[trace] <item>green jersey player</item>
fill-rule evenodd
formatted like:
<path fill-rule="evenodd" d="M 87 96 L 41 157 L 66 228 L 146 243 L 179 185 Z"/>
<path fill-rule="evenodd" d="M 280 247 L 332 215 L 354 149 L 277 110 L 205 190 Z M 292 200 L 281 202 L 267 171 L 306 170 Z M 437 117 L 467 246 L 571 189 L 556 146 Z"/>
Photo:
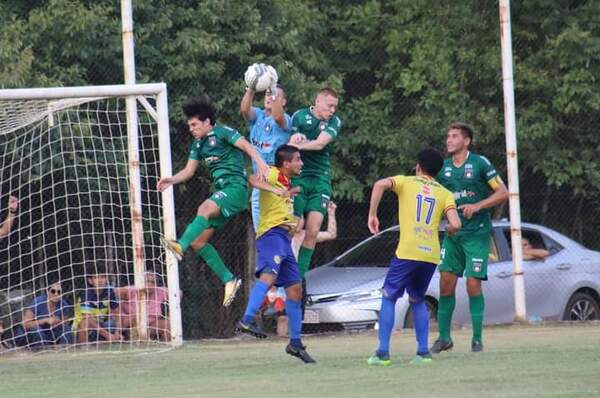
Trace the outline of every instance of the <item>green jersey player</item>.
<path fill-rule="evenodd" d="M 317 94 L 314 105 L 297 111 L 292 117 L 292 135 L 290 139 L 290 144 L 299 147 L 304 165 L 301 175 L 292 180 L 293 187 L 301 187 L 301 192 L 294 198 L 294 212 L 296 216 L 303 217 L 306 234 L 298 254 L 298 264 L 302 277 L 308 270 L 320 228 L 326 214 L 332 191 L 331 182 L 330 144 L 337 138 L 341 128 L 341 119 L 335 115 L 338 104 L 337 92 L 330 88 L 323 88 Z"/>
<path fill-rule="evenodd" d="M 445 160 L 444 164 L 437 177 L 438 181 L 447 189 L 454 193 L 463 229 L 455 235 L 446 235 L 443 244 L 439 269 L 440 273 L 440 296 L 438 308 L 439 337 L 431 349 L 432 354 L 451 349 L 453 345 L 450 335 L 451 320 L 455 304 L 455 290 L 458 277 L 466 276 L 473 333 L 471 349 L 474 353 L 483 350 L 482 337 L 482 330 L 484 307 L 484 300 L 481 287 L 481 280 L 487 280 L 487 265 L 491 227 L 491 208 L 507 200 L 509 192 L 496 170 L 486 157 L 468 151 L 473 139 L 473 130 L 467 124 L 456 122 L 451 124 L 448 130 L 446 142 L 447 151 L 452 157 Z"/>
<path fill-rule="evenodd" d="M 221 227 L 236 214 L 246 209 L 248 201 L 247 179 L 245 169 L 245 153 L 257 164 L 257 176 L 263 180 L 269 172 L 269 168 L 249 142 L 236 130 L 226 126 L 216 125 L 216 110 L 206 97 L 191 99 L 182 106 L 187 119 L 188 128 L 194 139 L 186 166 L 173 176 L 160 179 L 157 187 L 161 192 L 173 185 L 184 182 L 193 177 L 200 161 L 204 161 L 208 168 L 215 190 L 210 197 L 202 202 L 198 209 L 195 219 L 188 225 L 181 238 L 176 241 L 164 239 L 164 246 L 180 260 L 187 249 L 191 246 L 195 251 L 217 275 L 225 286 L 223 305 L 229 306 L 241 284 L 241 280 L 233 275 L 224 263 L 214 247 L 208 243 L 217 228 Z"/>

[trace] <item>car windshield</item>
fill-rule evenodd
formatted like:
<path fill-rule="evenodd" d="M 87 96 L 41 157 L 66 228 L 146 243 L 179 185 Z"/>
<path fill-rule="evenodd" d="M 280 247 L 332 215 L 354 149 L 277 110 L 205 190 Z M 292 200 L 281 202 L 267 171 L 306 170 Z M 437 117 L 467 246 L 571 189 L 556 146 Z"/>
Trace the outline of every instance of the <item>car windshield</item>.
<path fill-rule="evenodd" d="M 332 266 L 337 267 L 387 267 L 394 255 L 398 240 L 398 230 L 393 230 L 384 232 L 377 236 L 351 249 L 350 251 L 333 261 Z"/>

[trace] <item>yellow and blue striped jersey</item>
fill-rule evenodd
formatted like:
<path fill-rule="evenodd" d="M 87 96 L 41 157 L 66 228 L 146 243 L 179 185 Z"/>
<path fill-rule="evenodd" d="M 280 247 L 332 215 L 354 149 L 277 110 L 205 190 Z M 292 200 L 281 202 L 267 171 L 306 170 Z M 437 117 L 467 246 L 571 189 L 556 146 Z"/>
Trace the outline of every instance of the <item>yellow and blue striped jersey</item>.
<path fill-rule="evenodd" d="M 393 185 L 393 191 L 398 195 L 399 211 L 400 237 L 396 251 L 396 255 L 399 259 L 403 259 L 427 262 L 437 264 L 440 257 L 439 232 L 439 225 L 443 216 L 449 209 L 456 208 L 453 194 L 432 178 L 425 176 L 404 176 L 400 175 L 391 178 Z"/>

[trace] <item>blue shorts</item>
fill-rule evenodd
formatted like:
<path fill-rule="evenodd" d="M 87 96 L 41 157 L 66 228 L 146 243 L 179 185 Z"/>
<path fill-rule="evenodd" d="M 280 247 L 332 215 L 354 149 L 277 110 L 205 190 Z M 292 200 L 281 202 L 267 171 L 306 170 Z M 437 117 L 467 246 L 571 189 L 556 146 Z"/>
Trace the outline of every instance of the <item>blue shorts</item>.
<path fill-rule="evenodd" d="M 401 297 L 406 289 L 410 297 L 419 301 L 423 300 L 431 279 L 436 269 L 436 264 L 426 262 L 410 260 L 405 260 L 394 257 L 391 262 L 389 269 L 384 282 L 383 293 L 383 298 L 397 299 Z"/>
<path fill-rule="evenodd" d="M 284 228 L 274 227 L 259 237 L 256 242 L 257 254 L 257 260 L 255 277 L 259 278 L 261 274 L 265 272 L 276 274 L 275 286 L 287 288 L 302 281 L 299 271 L 297 262 L 292 250 L 291 243 L 291 238 L 288 231 Z"/>

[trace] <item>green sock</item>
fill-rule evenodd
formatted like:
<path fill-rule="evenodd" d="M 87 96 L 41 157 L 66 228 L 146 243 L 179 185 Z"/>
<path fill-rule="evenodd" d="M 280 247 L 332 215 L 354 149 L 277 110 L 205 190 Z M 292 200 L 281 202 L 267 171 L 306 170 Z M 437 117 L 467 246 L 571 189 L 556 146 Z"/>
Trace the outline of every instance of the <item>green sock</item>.
<path fill-rule="evenodd" d="M 469 296 L 469 307 L 471 315 L 472 322 L 473 336 L 473 341 L 482 341 L 482 331 L 483 323 L 484 307 L 485 307 L 483 294 L 476 296 Z"/>
<path fill-rule="evenodd" d="M 299 250 L 298 259 L 298 264 L 301 277 L 304 277 L 305 273 L 309 270 L 311 260 L 314 250 L 315 249 L 310 249 L 303 246 L 301 246 Z"/>
<path fill-rule="evenodd" d="M 196 250 L 196 254 L 202 258 L 224 284 L 228 282 L 234 278 L 234 276 L 227 267 L 222 260 L 215 248 L 211 244 L 207 244 L 200 249 Z"/>
<path fill-rule="evenodd" d="M 452 316 L 455 306 L 455 295 L 453 294 L 449 296 L 440 296 L 438 306 L 438 319 L 439 335 L 439 339 L 445 341 L 450 341 L 450 335 Z"/>
<path fill-rule="evenodd" d="M 187 226 L 182 236 L 178 241 L 182 248 L 183 252 L 185 252 L 196 238 L 201 235 L 208 226 L 208 221 L 205 217 L 201 216 L 196 216 L 192 222 Z"/>

